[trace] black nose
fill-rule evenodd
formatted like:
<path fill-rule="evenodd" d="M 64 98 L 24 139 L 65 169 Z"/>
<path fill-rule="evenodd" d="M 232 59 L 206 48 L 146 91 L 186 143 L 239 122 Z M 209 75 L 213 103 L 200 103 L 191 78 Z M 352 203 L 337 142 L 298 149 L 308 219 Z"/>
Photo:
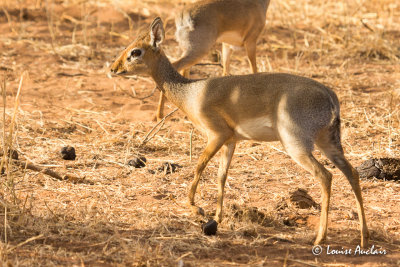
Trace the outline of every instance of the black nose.
<path fill-rule="evenodd" d="M 125 70 L 118 70 L 118 68 L 111 68 L 110 70 L 111 74 L 116 75 L 121 75 L 127 73 L 127 71 Z"/>

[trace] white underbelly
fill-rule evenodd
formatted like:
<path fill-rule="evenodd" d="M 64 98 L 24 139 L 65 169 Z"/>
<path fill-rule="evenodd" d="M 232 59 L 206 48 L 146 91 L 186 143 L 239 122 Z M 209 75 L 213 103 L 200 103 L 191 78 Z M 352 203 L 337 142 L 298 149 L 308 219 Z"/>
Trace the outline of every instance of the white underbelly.
<path fill-rule="evenodd" d="M 239 140 L 246 140 L 267 141 L 274 141 L 278 140 L 278 138 L 275 129 L 273 126 L 272 121 L 270 117 L 261 117 L 258 118 L 247 120 L 237 125 L 234 129 L 236 138 Z"/>
<path fill-rule="evenodd" d="M 230 44 L 236 46 L 242 46 L 243 44 L 243 37 L 237 32 L 233 31 L 229 31 L 223 33 L 218 37 L 217 42 L 222 42 Z"/>

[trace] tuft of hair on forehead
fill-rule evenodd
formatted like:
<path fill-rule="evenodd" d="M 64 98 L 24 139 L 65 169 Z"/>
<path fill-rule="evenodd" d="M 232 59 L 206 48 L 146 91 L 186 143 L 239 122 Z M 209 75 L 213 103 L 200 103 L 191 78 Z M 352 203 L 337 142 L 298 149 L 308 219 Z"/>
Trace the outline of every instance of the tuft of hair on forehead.
<path fill-rule="evenodd" d="M 139 43 L 137 42 L 143 43 L 141 42 L 146 43 L 150 43 L 150 39 L 149 32 L 146 27 L 146 31 L 145 29 L 142 29 L 138 35 L 132 43 Z"/>

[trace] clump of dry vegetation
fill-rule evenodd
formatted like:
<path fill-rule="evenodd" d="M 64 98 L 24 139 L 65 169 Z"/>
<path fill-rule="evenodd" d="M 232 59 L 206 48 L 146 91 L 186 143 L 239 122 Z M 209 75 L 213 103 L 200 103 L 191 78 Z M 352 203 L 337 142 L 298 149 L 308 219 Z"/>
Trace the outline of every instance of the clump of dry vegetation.
<path fill-rule="evenodd" d="M 375 247 L 387 250 L 387 255 L 378 256 L 312 255 L 311 250 L 320 211 L 318 207 L 304 208 L 289 204 L 281 205 L 296 188 L 305 189 L 318 204 L 320 196 L 319 183 L 289 158 L 278 143 L 243 142 L 237 147 L 226 187 L 225 218 L 214 237 L 201 234 L 201 224 L 207 220 L 192 216 L 186 207 L 186 196 L 198 155 L 206 142 L 180 112 L 173 113 L 150 134 L 155 124 L 152 120 L 159 96 L 149 78 L 110 79 L 105 75 L 108 65 L 123 47 L 156 16 L 160 15 L 166 23 L 166 43 L 163 48 L 172 59 L 180 56 L 174 38 L 174 14 L 186 1 L 50 0 L 2 0 L 0 12 L 0 57 L 2 149 L 0 185 L 0 262 L 14 266 L 81 265 L 181 266 L 262 265 L 318 266 L 334 264 L 396 266 L 400 264 L 400 233 L 399 182 L 370 179 L 361 181 L 368 223 Z M 341 102 L 343 144 L 348 158 L 356 166 L 371 158 L 399 158 L 400 151 L 400 4 L 393 0 L 348 1 L 272 0 L 267 15 L 267 24 L 258 44 L 258 68 L 263 71 L 289 72 L 313 78 L 333 88 Z M 316 151 L 316 155 L 334 174 L 327 245 L 354 249 L 359 242 L 358 220 L 350 187 L 340 172 Z M 216 172 L 218 163 L 216 159 L 211 162 L 199 187 L 197 202 L 211 216 L 216 204 Z M 234 51 L 231 69 L 233 74 L 249 73 L 244 51 Z M 192 68 L 193 77 L 220 76 L 223 70 L 213 63 Z M 64 146 L 73 146 L 77 152 L 75 161 L 64 161 L 59 152 Z M 172 173 L 158 170 L 166 161 L 183 166 Z M 144 156 L 147 160 L 145 168 L 134 168 L 127 162 Z M 211 62 L 221 48 L 217 47 L 204 62 Z M 12 159 L 10 151 L 18 151 L 18 160 Z M 169 102 L 169 113 L 175 109 Z"/>

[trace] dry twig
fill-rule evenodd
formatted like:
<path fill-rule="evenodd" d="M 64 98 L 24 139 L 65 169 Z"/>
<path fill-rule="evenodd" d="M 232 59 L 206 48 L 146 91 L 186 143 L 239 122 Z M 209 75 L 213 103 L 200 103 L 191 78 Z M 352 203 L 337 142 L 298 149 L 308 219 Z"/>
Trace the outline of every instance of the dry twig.
<path fill-rule="evenodd" d="M 27 161 L 18 160 L 14 159 L 10 159 L 11 162 L 15 165 L 24 169 L 27 169 L 45 174 L 59 180 L 63 180 L 63 181 L 67 180 L 74 183 L 81 183 L 86 182 L 88 181 L 84 179 L 86 178 L 81 178 L 71 175 L 62 175 L 50 169 L 37 166 Z M 3 152 L 0 152 L 0 156 L 3 156 Z"/>
<path fill-rule="evenodd" d="M 174 113 L 179 109 L 177 108 L 175 109 L 164 117 L 163 118 L 162 120 L 161 120 L 147 133 L 142 142 L 140 145 L 141 146 L 148 142 L 149 141 L 161 130 L 163 125 L 164 125 L 165 119 L 172 115 Z M 149 136 L 156 128 L 156 127 L 161 124 L 161 125 L 158 130 L 154 132 L 152 136 L 149 137 Z"/>

